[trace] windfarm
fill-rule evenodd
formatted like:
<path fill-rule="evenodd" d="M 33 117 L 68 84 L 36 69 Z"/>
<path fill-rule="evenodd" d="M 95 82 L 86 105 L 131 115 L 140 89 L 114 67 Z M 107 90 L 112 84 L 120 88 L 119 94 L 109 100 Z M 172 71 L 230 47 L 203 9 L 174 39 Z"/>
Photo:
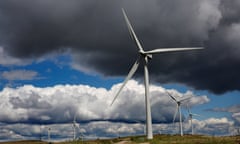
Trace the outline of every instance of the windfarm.
<path fill-rule="evenodd" d="M 65 144 L 86 143 L 93 144 L 97 143 L 116 144 L 163 144 L 218 143 L 235 144 L 239 143 L 240 126 L 240 83 L 239 79 L 240 29 L 240 5 L 239 1 L 207 0 L 196 1 L 184 0 L 173 0 L 169 1 L 159 0 L 123 0 L 119 1 L 105 0 L 75 0 L 71 1 L 59 0 L 37 0 L 33 1 L 25 0 L 18 1 L 17 0 L 0 1 L 0 142 L 5 144 L 20 143 L 42 144 L 47 143 Z"/>

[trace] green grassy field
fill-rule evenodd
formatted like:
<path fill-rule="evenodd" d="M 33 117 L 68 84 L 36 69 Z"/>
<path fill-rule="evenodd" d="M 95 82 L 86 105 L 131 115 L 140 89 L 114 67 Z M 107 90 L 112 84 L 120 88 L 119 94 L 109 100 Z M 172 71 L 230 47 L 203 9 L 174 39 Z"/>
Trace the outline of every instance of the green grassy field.
<path fill-rule="evenodd" d="M 148 140 L 143 136 L 127 137 L 111 139 L 107 139 L 103 140 L 103 139 L 96 140 L 82 141 L 81 140 L 77 141 L 59 142 L 53 143 L 54 144 L 240 144 L 240 136 L 234 136 L 214 137 L 210 136 L 196 135 L 192 136 L 190 135 L 186 135 L 182 137 L 178 135 L 155 135 L 153 140 Z M 47 142 L 33 141 L 19 141 L 17 142 L 4 142 L 4 143 L 5 144 L 47 144 Z M 0 144 L 3 144 L 3 143 L 1 143 Z"/>

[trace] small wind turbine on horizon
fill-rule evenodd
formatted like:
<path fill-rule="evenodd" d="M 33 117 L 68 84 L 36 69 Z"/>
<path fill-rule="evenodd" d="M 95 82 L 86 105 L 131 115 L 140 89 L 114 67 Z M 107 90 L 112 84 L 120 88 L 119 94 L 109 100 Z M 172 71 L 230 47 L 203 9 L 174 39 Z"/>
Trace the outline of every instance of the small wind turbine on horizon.
<path fill-rule="evenodd" d="M 76 119 L 76 114 L 78 113 L 75 113 L 73 120 L 73 124 L 72 122 L 73 126 L 72 124 L 73 128 L 73 141 L 76 140 L 76 126 L 77 128 Z"/>
<path fill-rule="evenodd" d="M 183 136 L 183 132 L 182 121 L 181 106 L 182 102 L 186 100 L 191 98 L 192 96 L 190 95 L 182 97 L 175 97 L 167 91 L 166 91 L 169 96 L 173 101 L 174 99 L 174 101 L 177 105 L 175 113 L 173 118 L 173 122 L 174 124 L 177 114 L 179 114 L 179 127 L 180 135 Z"/>
<path fill-rule="evenodd" d="M 195 50 L 200 49 L 204 49 L 201 47 L 183 48 L 160 48 L 148 51 L 144 51 L 144 50 L 134 31 L 132 26 L 124 10 L 125 9 L 122 9 L 123 15 L 125 20 L 132 39 L 137 47 L 138 49 L 139 57 L 134 64 L 129 72 L 122 85 L 116 94 L 111 104 L 111 106 L 119 95 L 123 88 L 125 86 L 129 79 L 131 79 L 134 74 L 136 71 L 139 65 L 140 61 L 142 61 L 144 66 L 144 74 L 145 92 L 146 118 L 146 129 L 147 139 L 152 139 L 153 137 L 152 127 L 151 108 L 149 97 L 149 77 L 148 66 L 148 62 L 152 57 L 153 54 L 169 52 L 182 51 Z"/>
<path fill-rule="evenodd" d="M 236 131 L 236 135 L 239 136 L 240 134 L 240 127 L 235 127 Z"/>
<path fill-rule="evenodd" d="M 51 128 L 49 127 L 47 127 L 48 135 L 48 141 L 50 144 L 51 140 Z"/>
<path fill-rule="evenodd" d="M 193 116 L 201 116 L 199 115 L 191 112 L 191 111 L 188 105 L 187 106 L 188 112 L 191 125 L 191 134 L 194 135 L 193 124 L 192 122 Z"/>

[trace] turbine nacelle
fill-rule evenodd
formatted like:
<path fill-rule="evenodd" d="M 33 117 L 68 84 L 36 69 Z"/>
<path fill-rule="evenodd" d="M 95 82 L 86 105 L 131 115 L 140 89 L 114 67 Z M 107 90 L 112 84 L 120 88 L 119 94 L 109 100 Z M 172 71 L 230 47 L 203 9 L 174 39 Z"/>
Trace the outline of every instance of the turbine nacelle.
<path fill-rule="evenodd" d="M 139 51 L 139 53 L 143 58 L 148 57 L 146 58 L 151 60 L 153 56 L 152 54 L 147 54 L 147 53 L 143 51 Z"/>
<path fill-rule="evenodd" d="M 181 104 L 181 103 L 182 102 L 178 101 L 176 102 L 179 107 Z"/>
<path fill-rule="evenodd" d="M 141 48 L 141 50 L 140 48 L 138 52 L 140 53 L 138 54 L 145 55 L 145 51 Z"/>

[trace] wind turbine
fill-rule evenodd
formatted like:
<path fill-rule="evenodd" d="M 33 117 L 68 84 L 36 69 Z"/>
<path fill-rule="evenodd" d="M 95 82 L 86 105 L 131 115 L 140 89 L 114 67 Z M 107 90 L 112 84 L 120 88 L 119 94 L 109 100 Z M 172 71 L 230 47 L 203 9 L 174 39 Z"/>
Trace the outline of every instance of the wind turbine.
<path fill-rule="evenodd" d="M 183 101 L 191 98 L 192 96 L 191 95 L 184 97 L 175 97 L 172 95 L 167 91 L 166 90 L 167 94 L 171 97 L 170 98 L 174 100 L 174 103 L 175 101 L 177 105 L 175 113 L 173 118 L 173 122 L 175 122 L 175 119 L 177 115 L 177 112 L 179 114 L 180 122 L 179 123 L 180 135 L 183 136 L 182 120 L 181 107 L 181 105 Z"/>
<path fill-rule="evenodd" d="M 236 128 L 236 135 L 239 136 L 240 134 L 240 127 L 236 127 L 235 130 Z"/>
<path fill-rule="evenodd" d="M 193 127 L 193 125 L 192 120 L 193 116 L 200 116 L 200 115 L 192 113 L 190 110 L 189 106 L 187 105 L 188 112 L 190 121 L 191 122 L 191 126 L 192 136 L 194 134 Z"/>
<path fill-rule="evenodd" d="M 48 141 L 50 144 L 51 140 L 51 128 L 49 127 L 47 127 L 48 133 Z"/>
<path fill-rule="evenodd" d="M 76 140 L 76 126 L 77 128 L 76 121 L 76 113 L 75 113 L 73 121 L 73 141 Z"/>
<path fill-rule="evenodd" d="M 132 39 L 135 43 L 138 48 L 139 57 L 134 64 L 129 72 L 122 85 L 116 94 L 111 104 L 111 106 L 119 95 L 121 91 L 128 81 L 128 80 L 132 78 L 132 77 L 136 71 L 139 65 L 140 61 L 142 61 L 144 66 L 144 74 L 145 92 L 146 118 L 146 125 L 147 139 L 153 139 L 152 126 L 151 109 L 149 97 L 149 79 L 148 64 L 148 60 L 151 59 L 153 54 L 161 53 L 165 52 L 184 51 L 190 50 L 203 49 L 202 47 L 183 48 L 161 48 L 148 51 L 144 51 L 144 50 L 134 31 L 128 18 L 124 10 L 125 9 L 122 9 L 123 15 L 125 20 Z"/>

